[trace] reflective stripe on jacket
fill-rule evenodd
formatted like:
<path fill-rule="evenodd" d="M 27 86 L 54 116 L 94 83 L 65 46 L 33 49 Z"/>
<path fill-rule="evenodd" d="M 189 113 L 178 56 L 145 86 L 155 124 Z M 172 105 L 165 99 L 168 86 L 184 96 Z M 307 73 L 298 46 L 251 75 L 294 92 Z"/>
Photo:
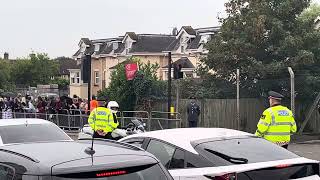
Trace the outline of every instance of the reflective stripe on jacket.
<path fill-rule="evenodd" d="M 113 115 L 110 109 L 103 107 L 99 107 L 94 109 L 90 114 L 88 121 L 91 128 L 95 131 L 99 130 L 103 130 L 106 133 L 111 132 L 118 127 L 119 123 L 117 120 L 114 120 Z"/>
<path fill-rule="evenodd" d="M 279 105 L 277 106 L 271 107 L 264 111 L 262 116 L 261 117 L 257 126 L 257 130 L 255 134 L 260 137 L 262 137 L 269 141 L 273 142 L 274 143 L 289 143 L 290 141 L 290 135 L 296 132 L 297 131 L 297 127 L 291 111 L 286 107 Z"/>

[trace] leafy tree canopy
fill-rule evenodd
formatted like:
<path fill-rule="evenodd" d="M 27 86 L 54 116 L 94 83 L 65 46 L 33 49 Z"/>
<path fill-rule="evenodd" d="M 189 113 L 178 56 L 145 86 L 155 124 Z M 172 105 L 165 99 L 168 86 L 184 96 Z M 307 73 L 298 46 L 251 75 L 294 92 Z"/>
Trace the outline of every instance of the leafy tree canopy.
<path fill-rule="evenodd" d="M 115 70 L 111 73 L 111 82 L 108 88 L 102 91 L 98 92 L 98 96 L 100 97 L 104 96 L 109 98 L 110 100 L 114 100 L 118 102 L 122 110 L 135 110 L 136 105 L 144 107 L 142 109 L 150 108 L 150 106 L 145 108 L 146 104 L 153 100 L 165 97 L 164 93 L 166 88 L 165 82 L 159 81 L 157 77 L 157 71 L 159 68 L 159 64 L 152 64 L 149 62 L 145 64 L 141 63 L 139 59 L 135 58 L 131 58 L 124 62 L 125 63 L 120 63 Z M 138 63 L 139 69 L 134 80 L 128 81 L 125 74 L 125 68 L 124 64 L 128 63 Z"/>
<path fill-rule="evenodd" d="M 320 69 L 320 35 L 319 31 L 315 29 L 314 19 L 316 8 L 307 9 L 310 4 L 310 0 L 230 0 L 226 5 L 227 18 L 220 19 L 222 25 L 220 33 L 216 34 L 207 45 L 209 52 L 208 56 L 202 60 L 203 66 L 201 70 L 205 72 L 212 70 L 216 77 L 233 82 L 233 84 L 236 80 L 236 69 L 239 68 L 241 72 L 241 86 L 245 89 L 248 94 L 254 94 L 258 96 L 263 92 L 273 89 L 285 93 L 289 91 L 289 84 L 287 67 L 291 66 L 297 74 L 299 79 L 299 74 L 305 76 L 305 74 L 314 76 Z M 311 83 L 308 78 L 302 77 L 305 84 Z M 319 78 L 315 76 L 316 81 L 319 85 Z"/>

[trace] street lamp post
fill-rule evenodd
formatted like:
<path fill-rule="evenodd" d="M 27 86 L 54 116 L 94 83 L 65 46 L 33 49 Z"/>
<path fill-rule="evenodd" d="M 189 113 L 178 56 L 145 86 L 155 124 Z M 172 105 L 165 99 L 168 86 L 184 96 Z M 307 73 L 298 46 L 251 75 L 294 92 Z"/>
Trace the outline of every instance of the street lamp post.
<path fill-rule="evenodd" d="M 88 110 L 90 113 L 90 109 L 91 93 L 91 55 L 89 54 L 87 54 L 85 58 L 85 60 L 88 62 L 86 63 L 88 66 Z"/>

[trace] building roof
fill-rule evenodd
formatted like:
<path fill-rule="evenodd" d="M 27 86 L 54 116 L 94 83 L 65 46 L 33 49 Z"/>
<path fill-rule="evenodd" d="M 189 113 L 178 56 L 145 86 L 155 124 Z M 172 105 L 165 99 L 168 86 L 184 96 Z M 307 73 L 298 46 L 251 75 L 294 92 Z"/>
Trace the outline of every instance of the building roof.
<path fill-rule="evenodd" d="M 92 45 L 91 40 L 90 42 L 89 38 L 81 38 L 81 41 L 85 43 L 87 45 Z"/>
<path fill-rule="evenodd" d="M 114 51 L 115 54 L 122 53 L 125 49 L 125 44 L 121 43 L 118 44 L 118 49 Z"/>
<path fill-rule="evenodd" d="M 94 54 L 94 44 L 101 43 L 99 51 L 95 52 L 95 55 L 104 54 L 104 55 L 112 53 L 117 54 L 123 53 L 125 49 L 124 38 L 129 37 L 134 41 L 130 50 L 129 53 L 160 53 L 164 51 L 173 51 L 177 50 L 180 46 L 180 42 L 179 35 L 183 29 L 185 31 L 192 36 L 192 40 L 188 45 L 187 49 L 196 49 L 200 46 L 201 36 L 203 35 L 214 34 L 219 31 L 219 27 L 210 27 L 194 29 L 190 26 L 183 26 L 177 36 L 173 35 L 153 34 L 137 34 L 133 32 L 127 32 L 124 36 L 120 36 L 115 38 L 101 39 L 91 40 L 87 38 L 82 38 L 80 42 L 86 43 L 85 44 L 90 46 L 90 48 L 87 48 L 85 52 L 82 53 L 80 49 L 75 53 L 73 57 L 78 57 L 82 54 Z M 119 42 L 118 49 L 114 50 L 112 45 L 109 43 L 115 42 L 115 41 Z"/>
<path fill-rule="evenodd" d="M 101 52 L 100 50 L 99 54 L 108 54 L 112 52 L 113 50 L 113 45 L 108 43 L 107 41 L 105 44 L 104 42 L 104 44 L 101 48 Z"/>
<path fill-rule="evenodd" d="M 168 47 L 166 50 L 167 51 L 173 51 L 178 49 L 180 45 L 180 39 L 175 39 Z"/>
<path fill-rule="evenodd" d="M 196 31 L 190 26 L 183 26 L 182 29 L 183 29 L 190 35 L 196 35 Z"/>
<path fill-rule="evenodd" d="M 78 49 L 78 50 L 75 54 L 74 53 L 72 57 L 76 57 L 80 55 L 81 53 L 81 49 Z"/>
<path fill-rule="evenodd" d="M 177 65 L 182 65 L 182 68 L 195 68 L 195 67 L 190 60 L 186 57 L 183 57 L 179 59 L 172 64 Z M 168 65 L 167 65 L 162 68 L 168 68 Z"/>
<path fill-rule="evenodd" d="M 175 36 L 167 35 L 146 35 L 142 34 L 137 36 L 137 39 L 135 43 L 133 43 L 130 53 L 148 52 L 151 53 L 160 53 L 167 50 L 167 49 L 171 44 L 172 42 L 176 40 Z"/>
<path fill-rule="evenodd" d="M 137 36 L 134 32 L 127 32 L 126 35 L 128 35 L 131 39 L 136 41 L 138 37 Z"/>
<path fill-rule="evenodd" d="M 201 36 L 199 35 L 197 35 L 195 39 L 194 37 L 189 44 L 188 43 L 187 49 L 198 49 L 200 44 Z"/>
<path fill-rule="evenodd" d="M 193 153 L 198 154 L 194 149 L 191 144 L 192 141 L 202 140 L 206 139 L 215 138 L 227 138 L 243 136 L 252 136 L 254 135 L 244 132 L 230 129 L 218 128 L 181 128 L 177 129 L 171 129 L 155 131 L 147 132 L 144 133 L 131 135 L 120 140 L 122 141 L 126 139 L 128 139 L 136 137 L 146 137 L 158 139 L 172 144 Z"/>
<path fill-rule="evenodd" d="M 196 34 L 210 33 L 214 33 L 219 32 L 220 28 L 220 26 L 217 26 L 213 27 L 199 28 L 198 28 L 194 30 L 198 33 Z"/>
<path fill-rule="evenodd" d="M 81 68 L 80 65 L 77 64 L 76 60 L 70 58 L 64 57 L 60 57 L 55 59 L 57 62 L 58 60 L 59 66 L 59 75 L 69 75 L 69 69 L 79 69 Z"/>

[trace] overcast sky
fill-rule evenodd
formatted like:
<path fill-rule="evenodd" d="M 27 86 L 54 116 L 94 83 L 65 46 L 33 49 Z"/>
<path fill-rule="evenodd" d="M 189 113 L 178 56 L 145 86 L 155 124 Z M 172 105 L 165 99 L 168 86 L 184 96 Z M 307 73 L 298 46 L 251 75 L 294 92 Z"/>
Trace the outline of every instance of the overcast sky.
<path fill-rule="evenodd" d="M 50 57 L 66 56 L 70 56 L 77 50 L 77 46 L 80 38 L 85 37 L 93 39 L 113 37 L 123 35 L 128 31 L 133 31 L 137 33 L 170 33 L 173 27 L 180 27 L 184 25 L 190 25 L 195 28 L 200 27 L 218 26 L 217 14 L 224 11 L 224 3 L 228 0 L 0 0 L 0 57 L 3 57 L 3 52 L 9 52 L 11 58 L 27 56 L 31 51 L 48 53 Z M 314 1 L 320 2 L 319 0 Z"/>

